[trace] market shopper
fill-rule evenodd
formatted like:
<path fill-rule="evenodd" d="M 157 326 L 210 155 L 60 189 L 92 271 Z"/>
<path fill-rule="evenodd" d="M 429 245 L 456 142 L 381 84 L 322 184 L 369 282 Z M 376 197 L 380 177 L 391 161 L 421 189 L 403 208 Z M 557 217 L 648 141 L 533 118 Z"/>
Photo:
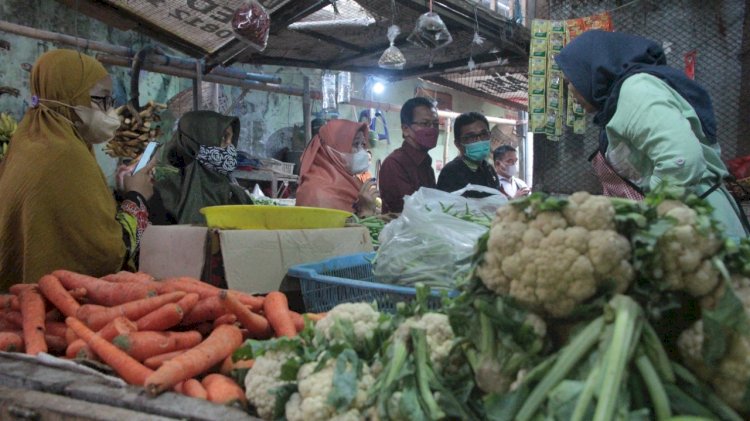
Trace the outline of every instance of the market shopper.
<path fill-rule="evenodd" d="M 378 192 L 375 183 L 371 180 L 363 184 L 355 175 L 367 170 L 369 164 L 367 150 L 367 141 L 368 129 L 367 124 L 335 119 L 326 123 L 305 150 L 301 158 L 300 179 L 295 205 L 336 209 L 355 213 L 360 216 L 369 216 L 375 213 Z"/>
<path fill-rule="evenodd" d="M 470 184 L 498 189 L 498 177 L 493 167 L 487 160 L 490 154 L 490 139 L 489 124 L 485 116 L 476 112 L 470 112 L 459 115 L 454 122 L 454 142 L 459 151 L 459 156 L 447 164 L 440 173 L 437 183 L 437 188 L 444 191 L 451 192 L 459 190 Z M 466 192 L 465 197 L 485 197 L 487 193 Z"/>
<path fill-rule="evenodd" d="M 124 175 L 124 199 L 118 208 L 93 152 L 93 145 L 110 140 L 120 124 L 112 105 L 112 80 L 102 65 L 92 57 L 72 50 L 59 49 L 48 52 L 39 57 L 32 69 L 30 78 L 31 104 L 13 137 L 7 157 L 0 166 L 0 289 L 5 290 L 13 284 L 37 282 L 41 276 L 60 268 L 95 276 L 102 276 L 124 268 L 133 269 L 141 235 L 148 222 L 146 202 L 153 193 L 150 174 L 153 163 L 134 175 Z"/>
<path fill-rule="evenodd" d="M 595 30 L 583 33 L 562 50 L 556 59 L 569 83 L 570 92 L 588 112 L 595 113 L 594 123 L 602 127 L 599 150 L 591 159 L 606 194 L 636 198 L 640 192 L 653 189 L 665 181 L 685 188 L 707 199 L 714 209 L 714 215 L 723 223 L 727 234 L 734 237 L 743 237 L 747 235 L 739 207 L 723 184 L 728 172 L 720 156 L 720 150 L 716 135 L 716 122 L 710 96 L 699 84 L 690 79 L 680 70 L 667 66 L 665 53 L 659 43 L 639 36 Z"/>
<path fill-rule="evenodd" d="M 178 169 L 177 173 L 169 173 L 158 181 L 155 186 L 155 194 L 151 204 L 152 212 L 151 221 L 155 224 L 205 224 L 205 218 L 200 212 L 201 207 L 252 203 L 248 192 L 243 188 L 232 181 L 230 177 L 237 165 L 237 146 L 240 130 L 240 122 L 238 118 L 224 115 L 213 111 L 203 110 L 187 112 L 180 119 L 175 133 L 172 138 L 166 145 L 162 155 L 165 163 Z"/>
<path fill-rule="evenodd" d="M 530 194 L 530 190 L 524 180 L 517 177 L 518 169 L 517 163 L 518 159 L 516 149 L 509 145 L 500 145 L 493 153 L 493 157 L 494 167 L 498 175 L 499 183 L 499 191 L 509 199 L 519 198 Z"/>
<path fill-rule="evenodd" d="M 436 146 L 439 133 L 439 123 L 437 109 L 431 100 L 423 97 L 416 97 L 405 101 L 400 113 L 403 142 L 402 146 L 391 153 L 383 162 L 378 175 L 383 204 L 382 209 L 383 213 L 396 212 L 402 212 L 404 203 L 404 196 L 410 195 L 422 187 L 436 188 L 435 175 L 432 166 L 432 160 L 428 152 Z"/>

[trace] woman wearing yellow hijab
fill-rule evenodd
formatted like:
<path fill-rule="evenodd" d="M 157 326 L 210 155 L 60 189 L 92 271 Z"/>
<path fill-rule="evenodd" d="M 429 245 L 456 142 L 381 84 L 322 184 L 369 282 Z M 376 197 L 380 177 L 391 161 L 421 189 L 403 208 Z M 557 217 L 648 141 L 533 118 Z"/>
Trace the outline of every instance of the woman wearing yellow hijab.
<path fill-rule="evenodd" d="M 0 291 L 14 284 L 36 282 L 43 275 L 57 269 L 65 269 L 99 277 L 125 268 L 131 268 L 138 249 L 138 240 L 147 223 L 146 201 L 153 193 L 149 168 L 125 179 L 125 198 L 119 210 L 94 155 L 92 145 L 110 140 L 120 122 L 112 108 L 112 80 L 103 66 L 93 58 L 75 51 L 60 49 L 43 54 L 34 65 L 31 74 L 32 107 L 27 111 L 10 144 L 8 154 L 0 166 Z"/>

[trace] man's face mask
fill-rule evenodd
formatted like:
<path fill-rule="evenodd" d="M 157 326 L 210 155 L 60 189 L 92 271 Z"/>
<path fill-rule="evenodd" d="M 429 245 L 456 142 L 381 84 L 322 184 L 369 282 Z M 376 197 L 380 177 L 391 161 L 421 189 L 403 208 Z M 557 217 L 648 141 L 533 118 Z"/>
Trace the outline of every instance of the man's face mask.
<path fill-rule="evenodd" d="M 479 162 L 485 159 L 489 155 L 490 149 L 490 140 L 482 140 L 475 142 L 464 145 L 465 151 L 465 156 L 470 160 L 475 162 Z"/>
<path fill-rule="evenodd" d="M 232 143 L 225 148 L 214 146 L 208 146 L 200 145 L 199 153 L 196 158 L 199 163 L 209 170 L 226 176 L 236 169 L 237 165 L 237 151 Z"/>

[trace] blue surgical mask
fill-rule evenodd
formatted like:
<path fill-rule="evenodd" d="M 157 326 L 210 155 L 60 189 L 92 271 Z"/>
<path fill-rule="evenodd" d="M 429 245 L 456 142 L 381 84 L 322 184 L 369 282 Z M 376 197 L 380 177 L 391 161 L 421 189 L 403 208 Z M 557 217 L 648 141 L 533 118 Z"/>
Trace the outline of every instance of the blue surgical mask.
<path fill-rule="evenodd" d="M 465 157 L 474 162 L 479 162 L 485 159 L 489 155 L 490 149 L 490 140 L 483 140 L 464 145 L 465 151 Z"/>

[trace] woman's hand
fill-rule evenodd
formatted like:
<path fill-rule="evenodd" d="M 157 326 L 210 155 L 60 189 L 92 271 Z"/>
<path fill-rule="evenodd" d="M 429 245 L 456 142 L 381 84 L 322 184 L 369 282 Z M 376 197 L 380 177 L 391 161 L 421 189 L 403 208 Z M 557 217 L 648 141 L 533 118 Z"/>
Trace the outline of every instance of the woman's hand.
<path fill-rule="evenodd" d="M 124 192 L 134 191 L 142 195 L 148 201 L 154 194 L 152 175 L 152 171 L 156 165 L 157 161 L 155 156 L 144 168 L 132 176 L 132 169 L 138 162 L 134 163 L 127 167 L 121 166 L 117 171 L 118 186 L 121 185 Z"/>
<path fill-rule="evenodd" d="M 376 215 L 376 200 L 379 196 L 379 191 L 375 180 L 369 180 L 363 184 L 359 191 L 358 198 L 356 205 L 358 217 Z"/>
<path fill-rule="evenodd" d="M 518 189 L 514 197 L 515 198 L 520 198 L 529 195 L 531 191 L 529 188 L 525 187 L 524 188 Z"/>

